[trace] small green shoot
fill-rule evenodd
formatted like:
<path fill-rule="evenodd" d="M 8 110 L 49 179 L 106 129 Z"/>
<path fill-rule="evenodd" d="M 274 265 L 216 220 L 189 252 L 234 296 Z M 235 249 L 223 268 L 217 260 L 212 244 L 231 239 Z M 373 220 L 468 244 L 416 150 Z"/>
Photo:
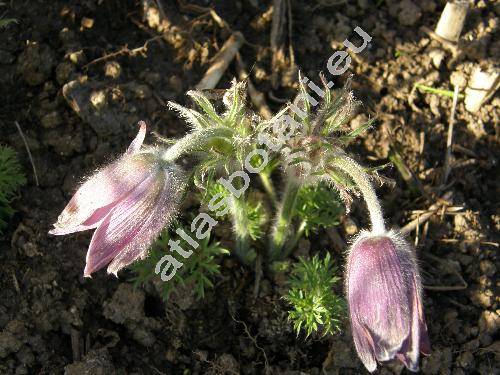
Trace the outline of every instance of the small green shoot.
<path fill-rule="evenodd" d="M 246 216 L 245 223 L 248 234 L 252 240 L 258 240 L 264 236 L 264 226 L 268 220 L 268 215 L 263 205 L 259 199 L 258 194 L 254 194 L 251 192 L 245 201 L 241 200 L 242 208 L 242 214 Z M 216 181 L 210 180 L 206 183 L 206 187 L 199 195 L 200 202 L 203 206 L 207 206 L 210 201 L 217 195 L 219 195 L 220 199 L 227 198 L 232 194 L 221 184 Z M 229 215 L 227 214 L 216 217 L 219 220 L 228 219 Z"/>
<path fill-rule="evenodd" d="M 299 258 L 299 262 L 295 264 L 292 270 L 290 278 L 290 289 L 288 295 L 283 298 L 292 306 L 288 316 L 289 320 L 293 323 L 295 330 L 298 336 L 302 328 L 305 330 L 307 337 L 313 332 L 322 331 L 323 336 L 327 334 L 332 334 L 340 331 L 341 322 L 346 313 L 346 306 L 345 301 L 334 293 L 333 286 L 341 279 L 336 275 L 336 269 L 328 252 L 324 259 L 320 259 L 316 254 L 312 259 Z"/>
<path fill-rule="evenodd" d="M 435 94 L 441 96 L 443 96 L 453 98 L 454 96 L 454 92 L 449 90 L 442 89 L 438 89 L 428 86 L 426 86 L 422 84 L 416 83 L 413 87 L 417 88 L 423 92 Z M 464 94 L 460 94 L 459 93 L 458 98 L 464 98 Z"/>
<path fill-rule="evenodd" d="M 407 56 L 408 54 L 408 53 L 404 51 L 396 50 L 394 54 L 395 58 L 398 58 L 402 56 Z"/>

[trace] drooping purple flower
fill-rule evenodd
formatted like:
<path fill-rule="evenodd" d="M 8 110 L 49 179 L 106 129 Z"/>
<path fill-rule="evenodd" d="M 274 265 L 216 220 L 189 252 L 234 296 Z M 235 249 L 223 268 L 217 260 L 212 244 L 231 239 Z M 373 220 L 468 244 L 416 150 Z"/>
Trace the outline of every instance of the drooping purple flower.
<path fill-rule="evenodd" d="M 366 368 L 371 372 L 375 371 L 378 361 L 382 362 L 397 358 L 411 371 L 418 371 L 419 353 L 429 354 L 430 347 L 423 310 L 421 292 L 421 284 L 415 257 L 409 245 L 396 233 L 390 232 L 385 235 L 376 236 L 369 233 L 362 233 L 351 247 L 348 256 L 346 285 L 353 339 L 359 356 Z"/>
<path fill-rule="evenodd" d="M 144 258 L 151 243 L 171 220 L 175 214 L 182 191 L 183 183 L 182 173 L 176 166 L 161 159 L 159 150 L 153 148 L 141 150 L 146 131 L 146 124 L 141 122 L 138 134 L 125 153 L 115 161 L 96 172 L 81 185 L 59 217 L 50 234 L 61 235 L 96 228 L 87 253 L 84 276 L 88 277 L 94 272 L 108 265 L 108 272 L 115 274 L 121 269 L 136 260 Z"/>

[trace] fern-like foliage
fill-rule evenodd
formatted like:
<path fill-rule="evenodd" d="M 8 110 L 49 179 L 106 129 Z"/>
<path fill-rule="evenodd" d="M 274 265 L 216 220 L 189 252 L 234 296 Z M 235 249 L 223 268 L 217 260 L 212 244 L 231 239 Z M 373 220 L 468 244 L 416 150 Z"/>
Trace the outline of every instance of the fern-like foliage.
<path fill-rule="evenodd" d="M 7 146 L 0 146 L 0 234 L 7 224 L 7 220 L 11 217 L 14 211 L 10 204 L 12 200 L 16 197 L 19 188 L 26 183 L 26 179 L 22 171 L 21 165 L 18 163 L 16 152 L 11 148 Z"/>
<path fill-rule="evenodd" d="M 338 225 L 340 217 L 344 210 L 341 199 L 337 193 L 324 183 L 320 183 L 317 185 L 311 185 L 303 187 L 299 191 L 295 208 L 295 214 L 303 221 L 305 235 L 309 236 L 311 232 L 315 232 L 320 228 L 326 228 Z"/>
<path fill-rule="evenodd" d="M 321 331 L 323 335 L 330 334 L 340 331 L 341 322 L 346 313 L 346 306 L 345 301 L 334 293 L 333 287 L 340 279 L 336 274 L 336 269 L 331 258 L 329 252 L 322 260 L 317 255 L 310 259 L 302 258 L 293 267 L 290 278 L 290 289 L 288 294 L 284 298 L 290 304 L 292 308 L 289 312 L 289 320 L 293 323 L 297 336 L 303 328 L 308 336 L 315 331 Z"/>
<path fill-rule="evenodd" d="M 168 243 L 171 235 L 167 229 L 165 229 L 150 250 L 148 257 L 142 260 L 136 262 L 129 267 L 135 274 L 132 280 L 135 286 L 139 286 L 150 280 L 157 281 L 161 289 L 161 296 L 164 301 L 168 300 L 171 294 L 177 286 L 188 286 L 192 287 L 197 298 L 203 298 L 207 289 L 213 288 L 212 278 L 220 273 L 218 261 L 221 256 L 229 254 L 229 251 L 220 246 L 220 242 L 212 241 L 207 237 L 199 242 L 199 247 L 195 250 L 193 255 L 185 259 L 175 252 L 170 252 L 176 259 L 184 264 L 170 281 L 166 282 L 162 281 L 159 275 L 155 274 L 154 270 L 156 265 L 169 249 Z M 180 238 L 175 237 L 180 240 L 180 246 L 184 249 L 190 249 L 190 245 Z M 185 231 L 189 232 L 186 227 Z"/>

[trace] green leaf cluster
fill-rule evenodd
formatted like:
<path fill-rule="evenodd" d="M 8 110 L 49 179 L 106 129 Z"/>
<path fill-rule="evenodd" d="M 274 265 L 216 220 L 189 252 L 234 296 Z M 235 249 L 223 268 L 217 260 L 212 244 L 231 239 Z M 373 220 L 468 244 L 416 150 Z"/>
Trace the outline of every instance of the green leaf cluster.
<path fill-rule="evenodd" d="M 305 234 L 309 236 L 311 232 L 317 231 L 320 228 L 326 228 L 338 225 L 340 217 L 344 210 L 341 199 L 337 193 L 324 182 L 319 184 L 306 186 L 301 188 L 298 194 L 295 209 L 295 214 L 303 221 Z"/>
<path fill-rule="evenodd" d="M 290 289 L 288 293 L 284 298 L 291 306 L 291 310 L 289 310 L 289 320 L 293 323 L 297 336 L 303 328 L 308 336 L 317 331 L 321 331 L 323 335 L 330 334 L 340 331 L 341 322 L 346 313 L 346 305 L 345 301 L 334 293 L 333 288 L 340 279 L 336 274 L 336 269 L 331 258 L 329 252 L 325 257 L 321 260 L 316 254 L 312 259 L 308 259 L 301 257 L 292 269 L 290 279 Z"/>

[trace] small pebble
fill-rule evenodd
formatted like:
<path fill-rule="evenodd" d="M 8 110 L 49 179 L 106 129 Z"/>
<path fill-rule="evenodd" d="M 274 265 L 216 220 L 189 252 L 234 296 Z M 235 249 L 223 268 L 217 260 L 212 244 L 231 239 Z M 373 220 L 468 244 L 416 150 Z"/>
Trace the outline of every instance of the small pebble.
<path fill-rule="evenodd" d="M 57 127 L 57 126 L 61 125 L 62 121 L 60 114 L 56 111 L 52 111 L 41 118 L 41 124 L 43 127 L 48 129 Z"/>
<path fill-rule="evenodd" d="M 92 28 L 94 24 L 94 20 L 91 18 L 83 17 L 81 20 L 81 26 L 84 28 L 90 29 Z"/>
<path fill-rule="evenodd" d="M 479 265 L 480 267 L 481 272 L 490 277 L 494 276 L 497 270 L 495 264 L 492 262 L 488 260 L 482 260 Z"/>
<path fill-rule="evenodd" d="M 148 85 L 140 84 L 135 86 L 134 86 L 133 90 L 136 98 L 144 100 L 149 98 L 152 96 L 152 92 Z"/>
<path fill-rule="evenodd" d="M 75 71 L 75 68 L 73 64 L 69 62 L 65 61 L 61 63 L 56 67 L 56 78 L 57 82 L 61 85 L 63 85 L 69 81 L 71 76 Z"/>
<path fill-rule="evenodd" d="M 81 50 L 77 51 L 76 51 L 69 54 L 68 57 L 71 62 L 76 65 L 82 65 L 86 63 L 87 59 L 83 51 Z"/>
<path fill-rule="evenodd" d="M 480 332 L 489 334 L 493 335 L 497 332 L 500 325 L 500 318 L 496 312 L 486 310 L 482 312 L 481 316 L 478 323 Z"/>
<path fill-rule="evenodd" d="M 487 290 L 478 290 L 472 293 L 471 299 L 474 303 L 486 308 L 490 307 L 492 304 L 493 300 L 493 296 L 491 291 Z"/>
<path fill-rule="evenodd" d="M 345 231 L 347 235 L 354 235 L 359 232 L 357 231 L 359 230 L 357 225 L 353 219 L 349 217 L 348 217 L 344 220 L 343 225 Z"/>
<path fill-rule="evenodd" d="M 442 50 L 438 49 L 434 49 L 429 52 L 429 56 L 430 56 L 434 67 L 438 69 L 439 69 L 445 56 L 445 52 Z"/>
<path fill-rule="evenodd" d="M 121 66 L 118 62 L 114 61 L 109 61 L 104 65 L 104 70 L 105 76 L 114 79 L 118 79 L 121 74 L 121 70 L 122 72 Z"/>
<path fill-rule="evenodd" d="M 466 369 L 472 367 L 472 366 L 474 362 L 474 358 L 473 354 L 469 351 L 466 351 L 461 354 L 457 358 L 456 362 L 459 367 L 466 368 Z"/>
<path fill-rule="evenodd" d="M 451 74 L 450 79 L 450 81 L 453 86 L 457 86 L 460 88 L 465 88 L 467 85 L 467 78 L 464 72 L 460 71 L 455 71 Z"/>
<path fill-rule="evenodd" d="M 403 0 L 400 4 L 400 10 L 398 16 L 398 20 L 401 25 L 407 26 L 411 26 L 416 24 L 421 17 L 421 11 L 419 7 L 414 3 L 410 0 Z"/>
<path fill-rule="evenodd" d="M 101 90 L 100 91 L 96 91 L 92 92 L 89 99 L 92 105 L 95 109 L 99 110 L 103 109 L 106 105 L 107 104 L 107 100 L 105 91 Z"/>
<path fill-rule="evenodd" d="M 465 215 L 455 215 L 453 219 L 454 223 L 454 230 L 459 233 L 465 231 L 468 227 L 468 225 Z"/>

